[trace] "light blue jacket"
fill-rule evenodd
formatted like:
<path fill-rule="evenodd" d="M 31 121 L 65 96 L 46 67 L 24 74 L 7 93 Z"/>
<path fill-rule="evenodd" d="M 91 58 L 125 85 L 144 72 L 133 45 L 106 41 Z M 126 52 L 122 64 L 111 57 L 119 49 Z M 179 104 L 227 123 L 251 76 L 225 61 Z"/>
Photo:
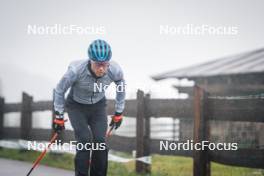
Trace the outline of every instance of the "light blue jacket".
<path fill-rule="evenodd" d="M 102 88 L 109 85 L 113 82 L 120 88 L 116 90 L 116 98 L 115 111 L 119 113 L 123 112 L 125 104 L 125 82 L 122 69 L 116 62 L 112 61 L 109 62 L 110 64 L 106 74 L 102 77 L 96 79 L 89 70 L 88 67 L 88 63 L 89 59 L 83 59 L 85 60 L 80 60 L 72 62 L 69 66 L 67 72 L 63 76 L 57 85 L 55 89 L 54 102 L 54 109 L 60 113 L 64 112 L 65 96 L 65 92 L 70 88 L 72 89 L 71 92 L 74 100 L 79 103 L 86 104 L 93 104 L 104 98 L 105 94 L 105 89 Z"/>

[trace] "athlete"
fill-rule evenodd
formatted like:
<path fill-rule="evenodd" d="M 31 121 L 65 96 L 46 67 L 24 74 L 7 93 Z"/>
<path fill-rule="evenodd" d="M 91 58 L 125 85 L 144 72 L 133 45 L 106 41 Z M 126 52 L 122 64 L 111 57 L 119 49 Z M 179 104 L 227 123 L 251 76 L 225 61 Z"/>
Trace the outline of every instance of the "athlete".
<path fill-rule="evenodd" d="M 105 91 L 104 87 L 108 87 L 113 81 L 116 85 L 115 112 L 109 125 L 110 126 L 116 129 L 121 125 L 125 103 L 125 82 L 122 69 L 117 63 L 111 60 L 112 53 L 110 45 L 106 41 L 98 39 L 91 43 L 88 49 L 88 59 L 75 61 L 70 64 L 67 71 L 63 76 L 55 88 L 54 107 L 56 117 L 53 123 L 54 131 L 59 132 L 65 129 L 64 124 L 64 112 L 67 111 L 77 142 L 84 145 L 88 143 L 99 144 L 105 144 L 105 137 L 107 129 L 107 121 L 106 104 Z M 96 176 L 107 176 L 108 148 L 107 146 L 102 150 L 94 150 L 91 152 L 84 147 L 83 149 L 76 149 L 75 162 L 75 176 Z M 70 87 L 70 91 L 65 101 L 65 93 Z M 117 87 L 123 87 L 120 89 Z"/>

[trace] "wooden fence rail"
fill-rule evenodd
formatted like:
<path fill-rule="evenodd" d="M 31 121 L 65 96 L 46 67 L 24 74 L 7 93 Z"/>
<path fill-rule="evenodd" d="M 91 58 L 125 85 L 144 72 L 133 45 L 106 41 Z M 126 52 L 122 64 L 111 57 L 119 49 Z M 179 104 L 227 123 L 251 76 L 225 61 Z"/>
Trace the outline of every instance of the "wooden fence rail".
<path fill-rule="evenodd" d="M 126 106 L 124 111 L 124 115 L 129 117 L 136 118 L 136 137 L 126 137 L 114 135 L 107 142 L 111 149 L 120 151 L 129 152 L 136 150 L 136 157 L 148 156 L 154 153 L 169 155 L 176 155 L 194 157 L 193 176 L 210 176 L 210 162 L 212 161 L 230 165 L 239 166 L 259 168 L 264 168 L 264 149 L 239 149 L 236 151 L 211 151 L 207 150 L 203 151 L 165 150 L 160 150 L 160 140 L 150 138 L 151 131 L 150 118 L 165 118 L 169 117 L 189 120 L 193 119 L 194 124 L 193 137 L 194 143 L 210 139 L 210 128 L 209 121 L 215 120 L 220 121 L 264 122 L 264 99 L 223 99 L 211 98 L 207 92 L 204 92 L 200 87 L 195 86 L 193 96 L 188 99 L 151 99 L 150 95 L 146 94 L 142 91 L 137 91 L 137 99 L 126 100 Z M 36 111 L 53 111 L 53 101 L 33 101 L 34 98 L 23 92 L 22 97 L 22 103 L 5 103 L 5 99 L 0 97 L 0 138 L 35 140 L 48 140 L 51 135 L 51 129 L 46 129 L 32 128 L 32 113 Z M 21 122 L 20 127 L 4 127 L 4 114 L 12 112 L 21 112 Z M 136 171 L 140 173 L 151 171 L 151 166 L 140 161 L 136 162 Z M 62 140 L 68 142 L 74 139 L 73 131 L 69 130 L 65 130 Z M 114 100 L 107 100 L 107 110 L 108 114 L 113 114 L 115 105 Z M 185 141 L 169 141 L 174 143 L 187 142 Z"/>

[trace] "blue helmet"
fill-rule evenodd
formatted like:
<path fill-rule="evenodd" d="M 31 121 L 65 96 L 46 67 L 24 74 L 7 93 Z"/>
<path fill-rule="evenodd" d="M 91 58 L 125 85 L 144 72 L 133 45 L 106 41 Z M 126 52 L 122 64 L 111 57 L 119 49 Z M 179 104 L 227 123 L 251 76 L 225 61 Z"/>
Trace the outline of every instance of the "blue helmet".
<path fill-rule="evenodd" d="M 88 49 L 88 55 L 90 59 L 94 61 L 99 62 L 109 61 L 111 59 L 112 53 L 110 45 L 107 42 L 103 40 L 98 39 L 94 41 L 90 44 L 90 45 Z"/>

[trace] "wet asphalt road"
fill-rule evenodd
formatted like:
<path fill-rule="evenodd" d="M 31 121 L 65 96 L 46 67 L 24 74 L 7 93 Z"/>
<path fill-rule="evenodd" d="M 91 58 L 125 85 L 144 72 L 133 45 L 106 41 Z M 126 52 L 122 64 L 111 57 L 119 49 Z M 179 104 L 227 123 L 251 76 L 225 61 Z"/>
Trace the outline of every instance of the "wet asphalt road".
<path fill-rule="evenodd" d="M 0 176 L 26 176 L 26 175 L 32 166 L 32 163 L 25 162 L 12 160 L 0 158 Z M 38 165 L 33 171 L 30 176 L 74 176 L 74 172 L 61 169 L 54 168 L 41 165 Z"/>

